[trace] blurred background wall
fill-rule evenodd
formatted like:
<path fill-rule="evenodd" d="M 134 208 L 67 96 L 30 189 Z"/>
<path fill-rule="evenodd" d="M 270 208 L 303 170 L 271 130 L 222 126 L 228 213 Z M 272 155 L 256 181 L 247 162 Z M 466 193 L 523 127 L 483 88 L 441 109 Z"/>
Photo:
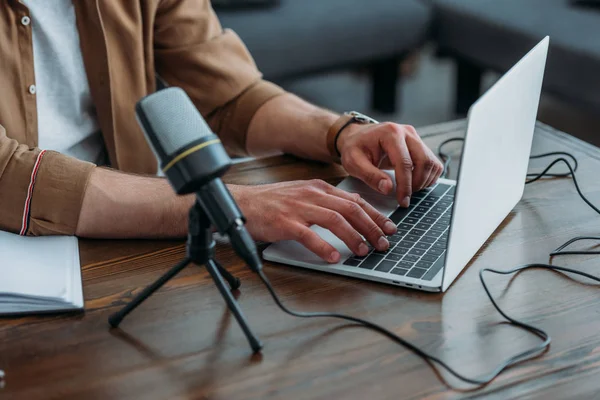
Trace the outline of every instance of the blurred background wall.
<path fill-rule="evenodd" d="M 469 105 L 538 41 L 549 34 L 551 43 L 539 116 L 539 120 L 600 146 L 600 0 L 254 0 L 212 0 L 224 27 L 233 29 L 242 37 L 266 77 L 312 102 L 339 112 L 353 110 L 364 112 L 380 120 L 390 120 L 420 126 L 451 120 L 464 116 Z"/>

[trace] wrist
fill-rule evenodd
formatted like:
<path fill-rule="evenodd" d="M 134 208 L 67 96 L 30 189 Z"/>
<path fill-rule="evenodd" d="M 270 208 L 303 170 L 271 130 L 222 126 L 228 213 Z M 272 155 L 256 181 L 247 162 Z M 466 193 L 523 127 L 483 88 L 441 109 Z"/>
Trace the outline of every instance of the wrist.
<path fill-rule="evenodd" d="M 336 145 L 336 148 L 340 155 L 343 155 L 344 150 L 345 146 L 348 142 L 349 137 L 350 138 L 357 132 L 364 128 L 364 125 L 357 123 L 351 123 L 346 127 L 339 133 Z"/>
<path fill-rule="evenodd" d="M 344 146 L 348 137 L 353 137 L 352 132 L 361 130 L 361 125 L 378 123 L 377 121 L 365 115 L 354 111 L 346 113 L 338 118 L 330 127 L 327 134 L 327 149 L 331 157 L 336 161 L 340 161 L 341 155 L 341 150 Z"/>

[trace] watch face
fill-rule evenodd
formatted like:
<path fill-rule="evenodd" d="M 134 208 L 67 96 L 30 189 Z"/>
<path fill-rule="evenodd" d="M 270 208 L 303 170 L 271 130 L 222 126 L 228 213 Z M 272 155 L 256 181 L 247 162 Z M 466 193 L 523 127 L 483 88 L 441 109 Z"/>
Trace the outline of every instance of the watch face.
<path fill-rule="evenodd" d="M 345 114 L 353 116 L 357 122 L 363 123 L 366 124 L 373 123 L 375 124 L 379 122 L 376 120 L 364 114 L 354 111 L 350 111 L 352 112 L 348 112 Z"/>

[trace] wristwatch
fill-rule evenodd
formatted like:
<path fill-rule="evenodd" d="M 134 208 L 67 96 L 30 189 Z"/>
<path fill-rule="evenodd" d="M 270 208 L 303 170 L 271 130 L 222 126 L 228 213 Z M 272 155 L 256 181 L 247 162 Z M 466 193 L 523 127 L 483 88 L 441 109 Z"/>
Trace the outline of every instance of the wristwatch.
<path fill-rule="evenodd" d="M 329 154 L 335 159 L 339 159 L 341 155 L 337 147 L 337 142 L 340 134 L 347 126 L 354 123 L 363 124 L 377 124 L 378 121 L 364 114 L 354 111 L 346 112 L 339 118 L 334 123 L 329 129 L 327 133 L 327 146 Z"/>

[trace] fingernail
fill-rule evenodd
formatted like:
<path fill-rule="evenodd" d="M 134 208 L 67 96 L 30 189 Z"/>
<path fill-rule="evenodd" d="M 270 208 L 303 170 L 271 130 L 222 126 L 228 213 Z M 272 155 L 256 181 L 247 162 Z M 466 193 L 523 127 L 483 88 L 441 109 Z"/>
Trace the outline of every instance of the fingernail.
<path fill-rule="evenodd" d="M 361 243 L 358 247 L 359 255 L 362 256 L 366 255 L 368 252 L 369 251 L 367 245 L 363 243 Z"/>
<path fill-rule="evenodd" d="M 339 252 L 335 251 L 336 252 L 332 252 L 329 257 L 328 260 L 330 263 L 335 263 L 339 262 L 340 256 Z"/>
<path fill-rule="evenodd" d="M 381 179 L 378 185 L 378 188 L 381 193 L 386 194 L 388 193 L 387 186 L 387 181 L 386 179 Z"/>
<path fill-rule="evenodd" d="M 397 228 L 395 224 L 391 221 L 387 221 L 384 225 L 384 228 L 387 232 L 391 233 L 395 233 L 397 230 Z"/>
<path fill-rule="evenodd" d="M 383 236 L 379 238 L 377 244 L 379 249 L 381 250 L 385 250 L 389 247 L 389 243 L 387 239 Z"/>
<path fill-rule="evenodd" d="M 403 207 L 408 208 L 410 204 L 410 196 L 406 196 L 402 201 L 400 204 Z"/>

